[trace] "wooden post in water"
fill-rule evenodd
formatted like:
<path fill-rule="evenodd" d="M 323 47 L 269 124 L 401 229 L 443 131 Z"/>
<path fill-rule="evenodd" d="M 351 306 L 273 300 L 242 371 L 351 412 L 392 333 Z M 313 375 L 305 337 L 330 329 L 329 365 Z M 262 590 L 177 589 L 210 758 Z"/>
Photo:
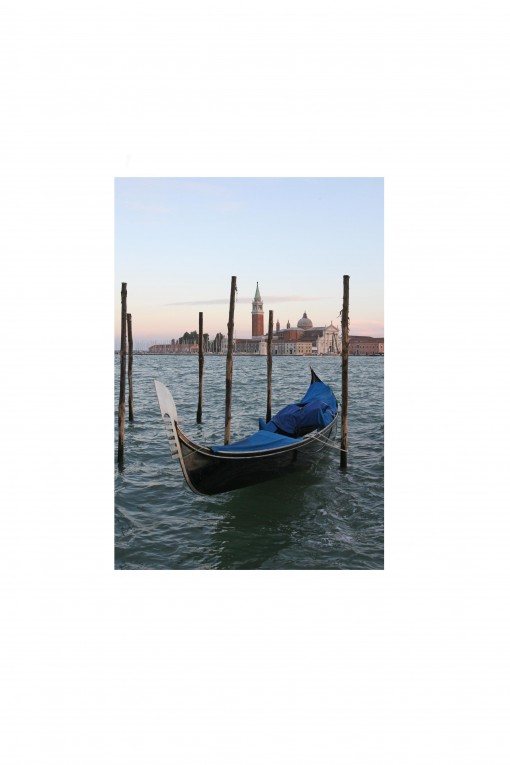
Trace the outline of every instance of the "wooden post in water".
<path fill-rule="evenodd" d="M 128 372 L 129 394 L 129 420 L 130 422 L 134 421 L 133 394 L 132 374 L 133 362 L 133 346 L 132 323 L 132 318 L 130 313 L 127 313 L 127 320 L 128 344 L 129 353 L 128 358 Z"/>
<path fill-rule="evenodd" d="M 203 384 L 204 357 L 203 324 L 203 312 L 199 312 L 199 389 L 197 413 L 197 423 L 202 424 L 202 406 Z"/>
<path fill-rule="evenodd" d="M 227 358 L 226 367 L 226 395 L 225 418 L 225 434 L 224 443 L 229 445 L 230 441 L 231 411 L 232 393 L 233 361 L 233 346 L 234 324 L 234 314 L 236 283 L 236 276 L 232 276 L 231 279 L 230 305 L 229 310 L 228 333 Z"/>
<path fill-rule="evenodd" d="M 343 297 L 342 320 L 341 324 L 342 328 L 342 402 L 341 425 L 341 437 L 340 468 L 347 468 L 348 431 L 348 370 L 349 348 L 349 276 L 344 274 L 343 281 Z"/>
<path fill-rule="evenodd" d="M 124 435 L 125 413 L 125 391 L 126 369 L 126 341 L 127 283 L 122 283 L 121 298 L 121 337 L 120 360 L 120 376 L 119 397 L 118 420 L 118 465 L 122 466 L 124 458 Z"/>
<path fill-rule="evenodd" d="M 268 334 L 267 347 L 267 399 L 266 422 L 270 421 L 272 416 L 271 412 L 272 396 L 272 351 L 273 329 L 273 310 L 269 310 Z"/>

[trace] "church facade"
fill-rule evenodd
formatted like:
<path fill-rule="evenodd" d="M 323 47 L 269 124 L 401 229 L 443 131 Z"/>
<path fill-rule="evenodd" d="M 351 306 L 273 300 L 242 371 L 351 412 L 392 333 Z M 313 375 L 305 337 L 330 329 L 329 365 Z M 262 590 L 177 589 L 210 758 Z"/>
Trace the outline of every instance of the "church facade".
<path fill-rule="evenodd" d="M 341 340 L 339 336 L 339 328 L 332 323 L 322 326 L 315 326 L 305 311 L 303 315 L 298 321 L 296 326 L 291 326 L 289 321 L 284 329 L 281 329 L 279 320 L 277 321 L 273 341 L 273 354 L 278 355 L 338 355 L 341 351 Z"/>

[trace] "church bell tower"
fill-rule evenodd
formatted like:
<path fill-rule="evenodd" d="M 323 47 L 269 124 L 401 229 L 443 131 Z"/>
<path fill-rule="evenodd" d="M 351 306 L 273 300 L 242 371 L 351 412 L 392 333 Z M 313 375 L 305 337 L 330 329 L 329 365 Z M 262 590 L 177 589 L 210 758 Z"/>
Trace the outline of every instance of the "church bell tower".
<path fill-rule="evenodd" d="M 257 281 L 257 285 L 254 299 L 252 303 L 252 337 L 263 337 L 264 333 L 264 320 L 263 303 L 260 294 L 259 287 Z"/>

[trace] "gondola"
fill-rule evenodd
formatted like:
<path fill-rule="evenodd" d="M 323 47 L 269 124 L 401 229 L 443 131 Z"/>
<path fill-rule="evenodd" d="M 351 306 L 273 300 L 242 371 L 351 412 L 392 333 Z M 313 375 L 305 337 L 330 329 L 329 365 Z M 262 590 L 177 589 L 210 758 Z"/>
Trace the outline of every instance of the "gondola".
<path fill-rule="evenodd" d="M 288 405 L 281 410 L 267 423 L 260 417 L 258 431 L 232 444 L 204 446 L 198 445 L 185 435 L 179 427 L 175 403 L 169 390 L 160 381 L 154 380 L 161 411 L 173 455 L 178 457 L 186 483 L 194 492 L 203 495 L 214 495 L 246 487 L 280 477 L 292 471 L 302 470 L 315 462 L 323 451 L 335 438 L 337 427 L 338 403 L 330 387 L 323 383 L 312 368 L 310 385 L 304 397 L 298 403 Z"/>

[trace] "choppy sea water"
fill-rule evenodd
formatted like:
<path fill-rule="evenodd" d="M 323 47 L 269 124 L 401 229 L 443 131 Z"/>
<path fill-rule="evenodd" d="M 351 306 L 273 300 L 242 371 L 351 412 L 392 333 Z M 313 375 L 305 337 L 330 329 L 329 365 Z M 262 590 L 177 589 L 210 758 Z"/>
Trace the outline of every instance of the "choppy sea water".
<path fill-rule="evenodd" d="M 116 465 L 119 356 L 115 358 L 114 446 L 115 458 L 115 568 L 124 569 L 383 569 L 384 565 L 384 357 L 351 357 L 349 361 L 349 447 L 347 472 L 339 469 L 340 455 L 336 449 L 325 449 L 320 461 L 307 472 L 286 476 L 270 482 L 213 497 L 196 496 L 186 485 L 177 458 L 171 457 L 153 381 L 157 378 L 172 391 L 182 430 L 196 442 L 223 443 L 225 403 L 225 356 L 205 357 L 202 425 L 195 424 L 198 395 L 198 357 L 156 356 L 135 356 L 133 366 L 134 422 L 128 422 L 126 401 L 125 456 L 123 470 Z M 234 363 L 231 440 L 236 440 L 257 429 L 259 416 L 265 416 L 267 361 L 265 357 L 235 356 Z M 341 359 L 330 357 L 274 357 L 272 413 L 303 396 L 310 382 L 310 363 L 341 401 Z"/>

